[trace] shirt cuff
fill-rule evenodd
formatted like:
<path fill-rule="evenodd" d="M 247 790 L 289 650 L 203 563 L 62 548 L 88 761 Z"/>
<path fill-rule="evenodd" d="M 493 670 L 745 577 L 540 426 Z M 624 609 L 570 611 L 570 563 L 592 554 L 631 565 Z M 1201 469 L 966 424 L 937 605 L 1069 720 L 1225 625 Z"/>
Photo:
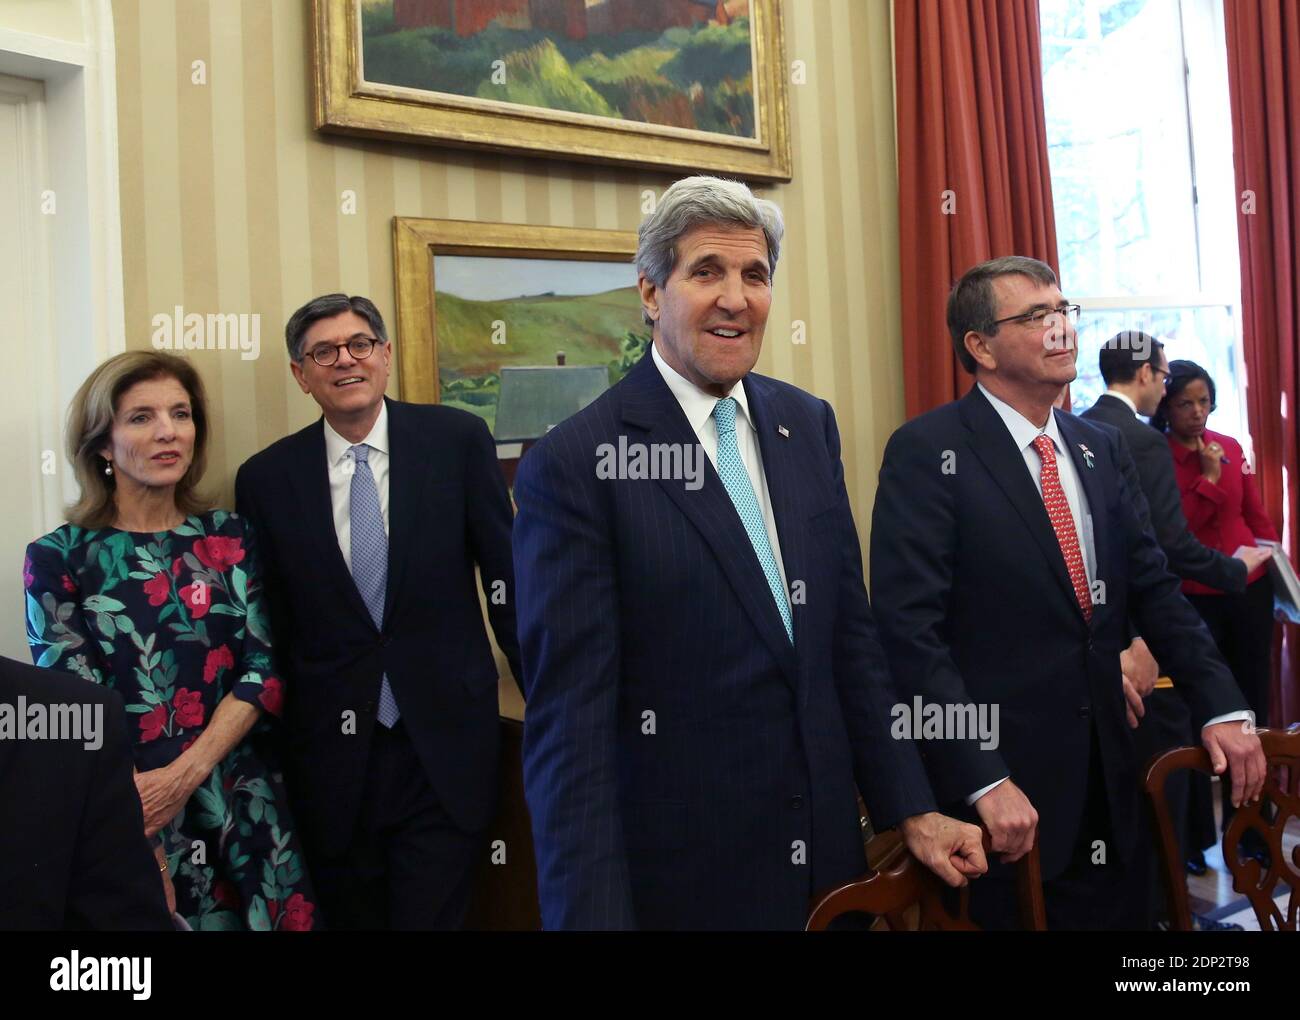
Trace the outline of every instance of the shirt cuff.
<path fill-rule="evenodd" d="M 978 790 L 966 797 L 966 805 L 970 806 L 1002 783 L 1008 780 L 1010 776 L 1006 776 L 1001 779 Z"/>
<path fill-rule="evenodd" d="M 1248 720 L 1253 728 L 1255 724 L 1255 716 L 1252 711 L 1242 710 L 1215 717 L 1204 723 L 1202 729 L 1214 725 L 1221 723 Z"/>

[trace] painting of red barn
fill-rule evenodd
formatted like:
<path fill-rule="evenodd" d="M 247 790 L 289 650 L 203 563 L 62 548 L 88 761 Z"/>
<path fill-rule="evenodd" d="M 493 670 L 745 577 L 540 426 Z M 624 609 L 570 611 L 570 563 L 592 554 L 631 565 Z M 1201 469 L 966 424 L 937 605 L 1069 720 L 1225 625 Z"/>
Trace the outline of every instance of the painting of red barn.
<path fill-rule="evenodd" d="M 715 170 L 755 180 L 789 180 L 787 90 L 780 0 L 316 0 L 313 77 L 317 128 L 594 162 L 620 162 L 661 169 Z"/>

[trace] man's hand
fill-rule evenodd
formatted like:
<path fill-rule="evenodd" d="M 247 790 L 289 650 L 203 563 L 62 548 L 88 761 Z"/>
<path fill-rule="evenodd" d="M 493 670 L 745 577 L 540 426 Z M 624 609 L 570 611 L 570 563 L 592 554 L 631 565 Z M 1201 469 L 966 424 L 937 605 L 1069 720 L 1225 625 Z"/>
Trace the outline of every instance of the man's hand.
<path fill-rule="evenodd" d="M 1129 680 L 1141 698 L 1149 697 L 1154 688 L 1159 675 L 1159 667 L 1142 637 L 1136 637 L 1127 649 L 1120 653 L 1121 673 Z M 1144 713 L 1138 711 L 1139 717 Z"/>
<path fill-rule="evenodd" d="M 1242 544 L 1233 554 L 1234 558 L 1240 559 L 1246 564 L 1248 573 L 1252 572 L 1259 566 L 1267 563 L 1272 557 L 1271 549 L 1265 547 L 1253 546 Z"/>
<path fill-rule="evenodd" d="M 1256 801 L 1260 796 L 1266 775 L 1266 760 L 1258 735 L 1247 721 L 1230 721 L 1204 727 L 1202 731 L 1202 743 L 1209 752 L 1214 772 L 1220 776 L 1227 768 L 1231 782 L 1231 803 L 1238 808 L 1243 803 Z"/>
<path fill-rule="evenodd" d="M 977 877 L 987 872 L 987 864 L 982 845 L 982 833 L 977 826 L 963 823 L 937 812 L 929 812 L 905 818 L 899 826 L 907 847 L 913 856 L 952 887 L 966 886 L 969 878 Z"/>
<path fill-rule="evenodd" d="M 1122 678 L 1123 689 L 1126 700 L 1126 714 L 1130 728 L 1137 728 L 1141 717 L 1145 715 L 1144 700 L 1126 674 Z"/>
<path fill-rule="evenodd" d="M 1008 863 L 1018 860 L 1032 848 L 1039 816 L 1025 794 L 1008 778 L 976 801 L 974 806 L 981 820 L 990 833 L 992 850 L 999 853 L 1002 861 Z"/>

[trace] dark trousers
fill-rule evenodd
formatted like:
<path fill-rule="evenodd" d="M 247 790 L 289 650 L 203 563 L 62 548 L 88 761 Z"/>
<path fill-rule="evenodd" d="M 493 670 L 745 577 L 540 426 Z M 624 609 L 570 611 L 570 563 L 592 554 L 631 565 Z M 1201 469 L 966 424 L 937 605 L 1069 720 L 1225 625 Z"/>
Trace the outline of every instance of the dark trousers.
<path fill-rule="evenodd" d="M 1151 759 L 1172 748 L 1199 745 L 1199 735 L 1193 735 L 1190 710 L 1184 698 L 1174 689 L 1156 689 L 1145 700 L 1145 714 L 1133 734 L 1140 775 L 1143 779 Z M 1148 893 L 1146 927 L 1153 927 L 1157 921 L 1167 919 L 1168 913 L 1161 871 L 1159 844 L 1146 803 L 1142 804 L 1142 820 L 1136 861 L 1145 862 Z M 1189 849 L 1186 837 L 1190 772 L 1184 769 L 1174 771 L 1166 778 L 1163 795 L 1170 811 L 1174 831 L 1181 844 L 1178 860 L 1182 861 Z"/>
<path fill-rule="evenodd" d="M 1146 864 L 1142 859 L 1127 864 L 1120 856 L 1111 821 L 1096 734 L 1094 728 L 1084 817 L 1069 864 L 1061 874 L 1043 883 L 1048 930 L 1141 930 L 1147 927 Z M 973 921 L 985 930 L 1008 930 L 1021 928 L 1012 867 L 999 867 L 971 883 L 970 914 Z M 1097 855 L 1096 841 L 1101 841 L 1105 861 L 1094 862 Z"/>
<path fill-rule="evenodd" d="M 1274 597 L 1271 579 L 1267 575 L 1251 583 L 1241 595 L 1189 595 L 1188 599 L 1201 615 L 1255 716 L 1257 727 L 1267 726 L 1271 675 L 1271 658 L 1274 628 L 1273 611 Z M 1189 843 L 1191 849 L 1205 849 L 1218 842 L 1212 800 L 1212 785 L 1208 776 L 1196 772 L 1191 776 L 1189 798 Z M 1220 782 L 1225 830 L 1235 811 L 1231 804 L 1231 778 L 1225 773 Z M 1247 845 L 1262 841 L 1251 831 L 1247 835 Z"/>
<path fill-rule="evenodd" d="M 340 856 L 311 858 L 311 870 L 327 927 L 338 929 L 455 930 L 464 926 L 474 868 L 483 845 L 483 833 L 464 833 L 445 813 L 429 783 L 402 722 L 391 729 L 375 725 L 366 773 L 361 810 L 352 843 Z"/>

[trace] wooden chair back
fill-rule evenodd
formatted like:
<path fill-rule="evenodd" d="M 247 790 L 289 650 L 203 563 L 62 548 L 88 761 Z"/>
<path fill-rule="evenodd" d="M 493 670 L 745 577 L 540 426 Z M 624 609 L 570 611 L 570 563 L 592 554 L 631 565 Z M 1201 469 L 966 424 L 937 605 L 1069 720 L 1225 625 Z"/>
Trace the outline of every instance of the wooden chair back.
<path fill-rule="evenodd" d="M 1235 813 L 1222 839 L 1223 859 L 1233 878 L 1233 888 L 1248 898 L 1262 930 L 1300 930 L 1300 844 L 1293 848 L 1289 858 L 1283 853 L 1282 836 L 1289 820 L 1300 816 L 1300 722 L 1283 731 L 1263 730 L 1258 731 L 1269 767 L 1263 794 L 1256 804 L 1242 806 Z M 1188 931 L 1193 927 L 1181 844 L 1173 830 L 1172 815 L 1163 789 L 1168 775 L 1177 769 L 1192 768 L 1212 775 L 1209 753 L 1202 747 L 1175 748 L 1151 759 L 1143 784 L 1159 841 L 1161 873 L 1169 900 L 1172 929 Z M 1266 844 L 1272 861 L 1266 870 L 1254 858 L 1239 859 L 1236 848 L 1247 829 L 1254 829 Z M 1284 913 L 1275 900 L 1281 884 L 1291 889 Z M 1265 805 L 1271 803 L 1276 810 L 1273 819 L 1268 818 Z"/>
<path fill-rule="evenodd" d="M 875 915 L 880 920 L 872 927 L 893 931 L 918 930 L 980 930 L 969 918 L 969 885 L 954 893 L 944 882 L 912 856 L 896 833 L 884 833 L 874 837 L 867 843 L 869 870 L 861 879 L 843 885 L 816 898 L 805 928 L 810 931 L 824 930 L 840 915 L 857 912 Z M 1021 923 L 1026 930 L 1046 931 L 1046 919 L 1038 845 L 1036 839 L 1033 848 L 1015 864 Z M 984 831 L 984 850 L 991 854 L 989 833 Z"/>

